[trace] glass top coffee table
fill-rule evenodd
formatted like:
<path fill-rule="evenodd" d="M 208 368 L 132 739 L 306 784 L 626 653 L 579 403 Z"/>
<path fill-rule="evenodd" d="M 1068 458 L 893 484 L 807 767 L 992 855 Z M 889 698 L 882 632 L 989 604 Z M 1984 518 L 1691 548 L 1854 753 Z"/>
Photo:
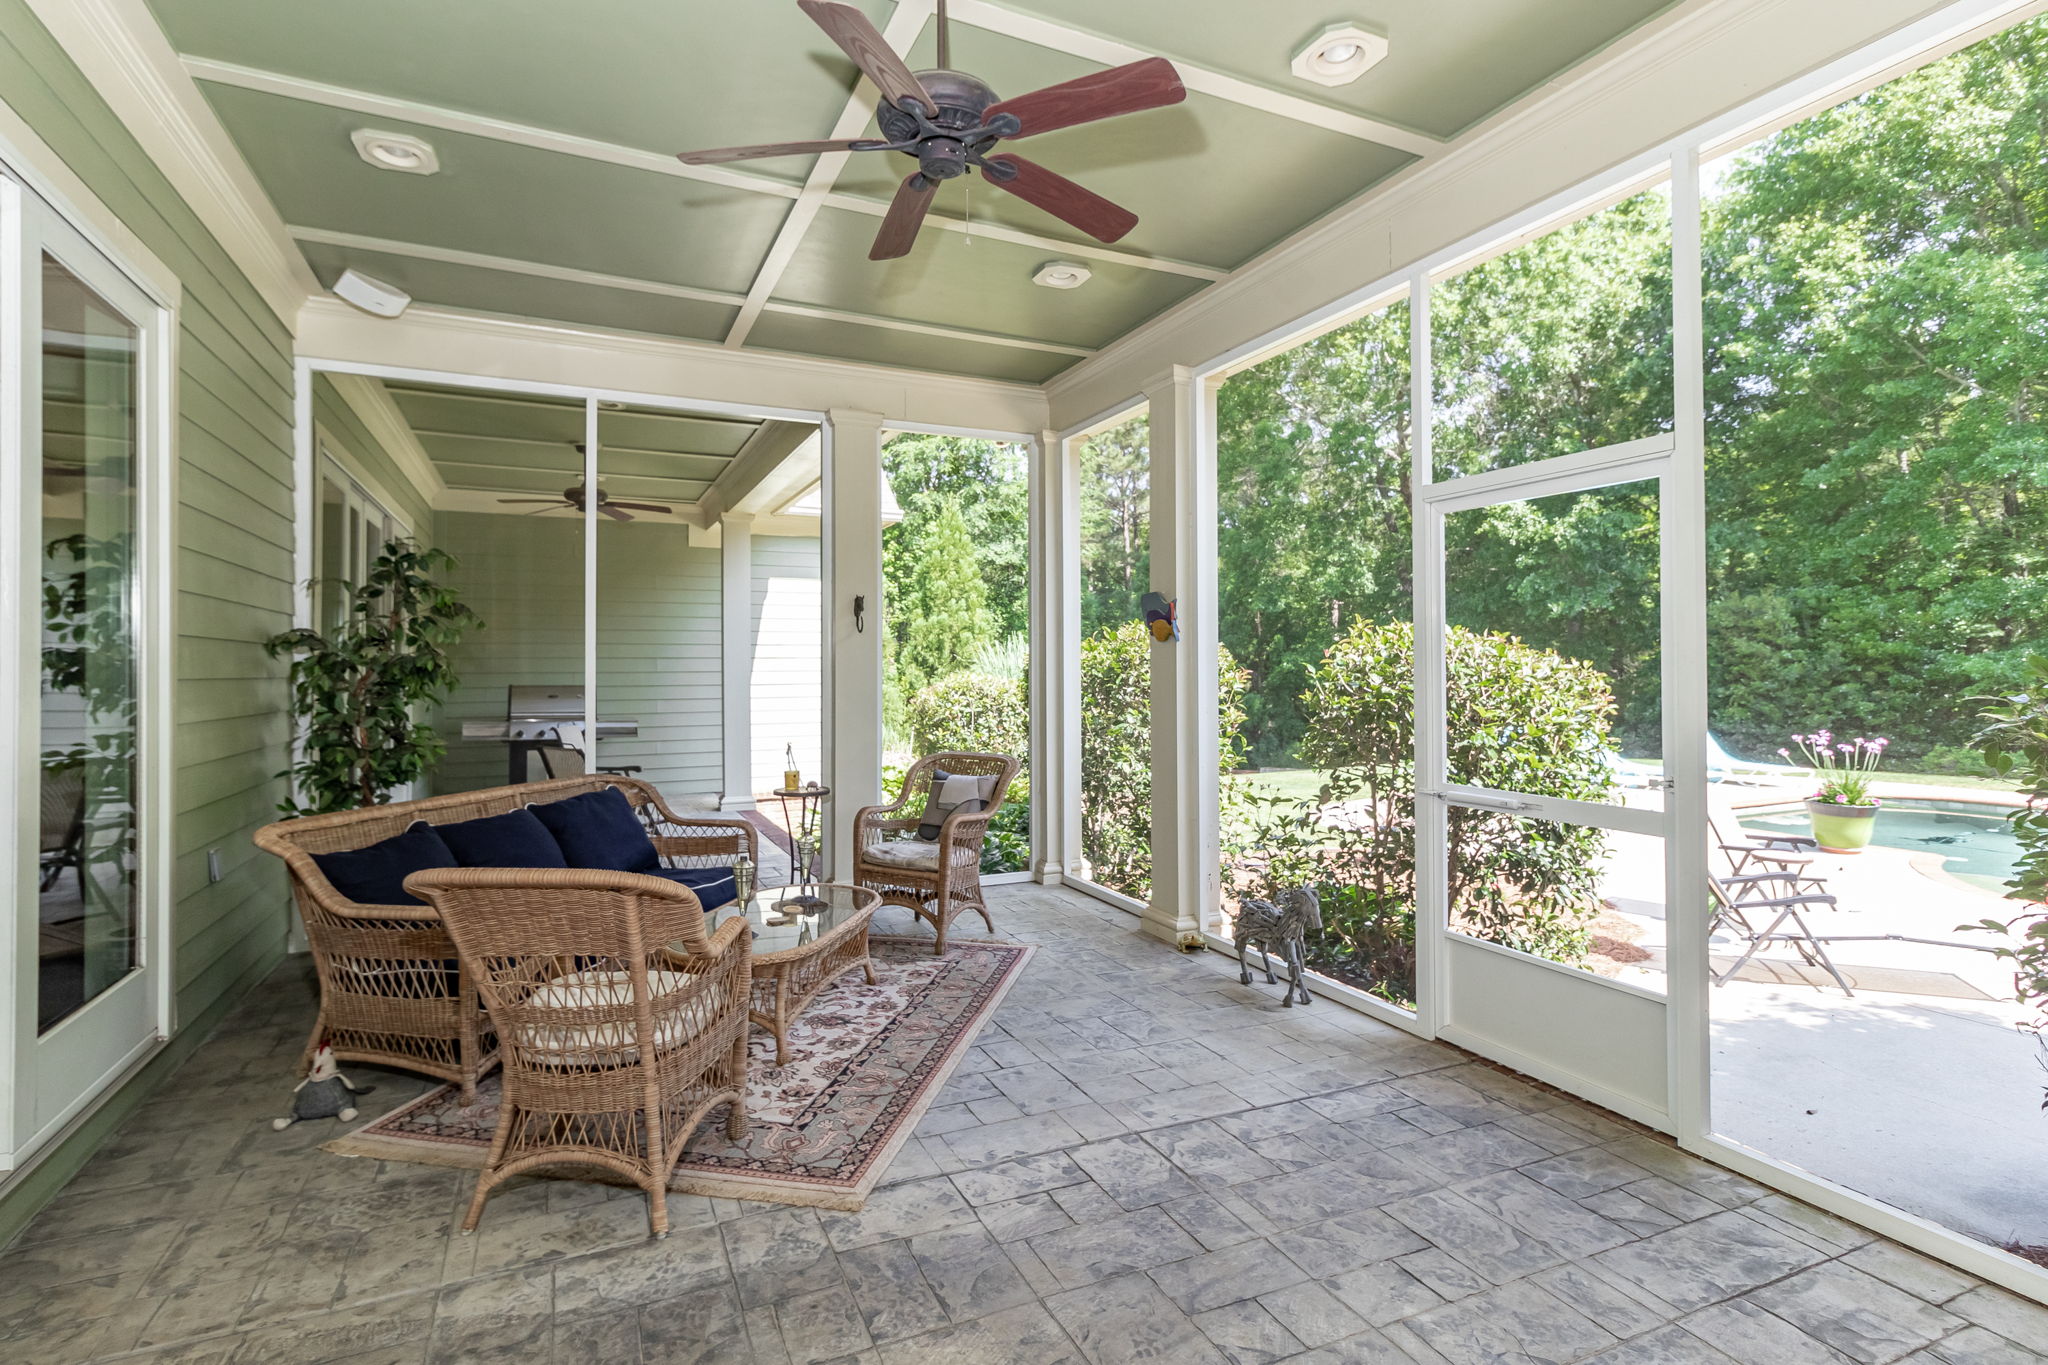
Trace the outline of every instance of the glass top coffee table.
<path fill-rule="evenodd" d="M 727 921 L 744 915 L 753 932 L 751 1019 L 775 1037 L 777 1067 L 787 1063 L 787 1028 L 816 994 L 847 971 L 862 967 L 869 985 L 876 981 L 868 943 L 869 924 L 881 898 L 873 891 L 845 884 L 818 883 L 762 889 L 744 903 L 730 903 L 708 914 L 706 930 L 715 934 Z"/>

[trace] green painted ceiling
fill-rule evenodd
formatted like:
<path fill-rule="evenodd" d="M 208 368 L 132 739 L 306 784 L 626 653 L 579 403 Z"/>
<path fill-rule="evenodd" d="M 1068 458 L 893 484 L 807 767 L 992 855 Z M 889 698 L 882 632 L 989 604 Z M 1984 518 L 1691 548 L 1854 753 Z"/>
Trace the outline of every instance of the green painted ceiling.
<path fill-rule="evenodd" d="M 386 242 L 301 243 L 323 284 L 351 265 L 398 285 L 425 304 L 709 341 L 724 341 L 757 278 L 791 210 L 791 199 L 439 127 L 336 107 L 310 85 L 279 95 L 203 78 L 200 86 L 286 221 L 300 230 Z M 676 4 L 674 0 L 358 0 L 342 5 L 279 4 L 276 0 L 149 0 L 173 45 L 186 56 L 666 155 L 680 148 L 827 136 L 856 81 L 852 67 L 790 0 Z M 1339 110 L 1444 138 L 1454 136 L 1662 11 L 1671 0 L 1259 0 L 1000 0 L 1021 19 L 1059 24 L 1077 35 L 1045 47 L 954 20 L 954 63 L 1011 95 L 1100 69 L 1067 49 L 1104 37 Z M 1075 361 L 1075 354 L 1000 343 L 1002 336 L 1085 350 L 1102 347 L 1202 286 L 1202 279 L 1133 262 L 1084 258 L 1095 277 L 1076 291 L 1031 286 L 1029 274 L 1085 236 L 978 178 L 944 187 L 937 210 L 1042 238 L 1036 245 L 928 228 L 908 258 L 878 265 L 865 259 L 879 216 L 825 205 L 799 239 L 745 342 L 752 347 L 1038 383 Z M 1118 249 L 1227 272 L 1411 162 L 1408 152 L 1198 92 L 1183 105 L 1030 139 L 1017 150 L 1137 212 L 1141 222 Z M 1348 20 L 1388 34 L 1391 55 L 1353 85 L 1330 90 L 1288 72 L 1291 54 L 1327 25 Z M 363 127 L 416 134 L 434 144 L 443 170 L 429 177 L 375 170 L 357 158 L 348 135 Z M 912 164 L 900 155 L 855 155 L 833 188 L 881 207 Z M 402 244 L 648 282 L 656 291 L 420 257 Z M 811 157 L 734 164 L 770 191 L 803 183 Z M 929 23 L 907 53 L 914 67 L 937 62 Z M 873 325 L 863 317 L 959 332 L 955 337 Z M 880 27 L 893 0 L 856 0 Z M 675 298 L 676 288 L 722 297 Z"/>
<path fill-rule="evenodd" d="M 552 496 L 581 481 L 585 465 L 577 446 L 585 437 L 585 409 L 581 401 L 389 381 L 385 386 L 450 490 L 514 497 Z M 760 421 L 623 406 L 599 408 L 599 483 L 612 499 L 664 503 L 677 508 L 697 501 L 757 431 Z M 503 507 L 508 514 L 531 510 L 524 503 Z M 534 515 L 551 514 L 543 506 Z"/>

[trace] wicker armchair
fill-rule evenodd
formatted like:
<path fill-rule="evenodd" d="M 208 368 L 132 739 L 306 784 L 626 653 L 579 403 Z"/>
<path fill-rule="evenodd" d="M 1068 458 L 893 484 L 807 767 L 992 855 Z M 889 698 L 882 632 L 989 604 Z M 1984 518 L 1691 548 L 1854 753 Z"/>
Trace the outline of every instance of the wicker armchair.
<path fill-rule="evenodd" d="M 462 1227 L 475 1229 L 491 1189 L 516 1174 L 545 1166 L 590 1165 L 622 1175 L 646 1190 L 652 1235 L 667 1235 L 666 1184 L 685 1144 L 712 1110 L 726 1105 L 726 1134 L 736 1140 L 744 1129 L 751 967 L 749 925 L 738 915 L 707 936 L 703 908 L 688 887 L 637 874 L 594 870 L 469 868 L 415 872 L 405 886 L 431 902 L 455 942 L 465 976 L 478 987 L 499 1039 L 503 1086 L 498 1125 Z"/>
<path fill-rule="evenodd" d="M 906 773 L 899 796 L 890 805 L 863 808 L 854 818 L 854 883 L 879 893 L 884 903 L 903 905 L 936 929 L 935 955 L 944 953 L 951 921 L 967 910 L 975 910 L 993 933 L 980 882 L 981 853 L 987 830 L 1020 766 L 1017 759 L 1005 755 L 949 752 L 922 757 Z M 995 778 L 986 807 L 975 813 L 956 812 L 945 818 L 925 865 L 873 856 L 879 845 L 898 843 L 889 836 L 914 832 L 922 821 L 934 770 L 960 775 Z"/>
<path fill-rule="evenodd" d="M 640 813 L 665 863 L 674 867 L 729 865 L 742 851 L 758 863 L 757 834 L 745 821 L 677 816 L 651 784 L 627 777 L 592 775 L 474 791 L 277 822 L 255 832 L 255 844 L 285 861 L 320 983 L 321 1006 L 299 1068 L 303 1074 L 324 1037 L 338 1061 L 374 1064 L 417 1072 L 461 1085 L 463 1103 L 473 1102 L 476 1080 L 498 1062 L 490 1025 L 436 911 L 420 904 L 373 906 L 346 900 L 322 874 L 312 855 L 358 849 L 397 835 L 419 820 L 438 825 L 510 812 L 530 803 L 560 800 L 612 786 L 620 790 Z"/>

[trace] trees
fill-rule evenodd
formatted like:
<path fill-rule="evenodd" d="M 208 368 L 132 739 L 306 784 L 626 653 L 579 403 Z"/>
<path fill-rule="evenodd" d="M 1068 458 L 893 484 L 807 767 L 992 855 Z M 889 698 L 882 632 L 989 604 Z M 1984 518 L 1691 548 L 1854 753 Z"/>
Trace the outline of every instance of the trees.
<path fill-rule="evenodd" d="M 1961 696 L 2014 690 L 2048 630 L 2048 101 L 2048 20 L 2037 19 L 1764 139 L 1711 171 L 1705 208 L 1711 724 L 1737 750 L 1771 753 L 1790 732 L 1817 727 L 1896 735 L 1903 760 L 1956 753 L 1974 729 Z M 1260 762 L 1284 761 L 1300 741 L 1299 678 L 1354 610 L 1386 620 L 1406 616 L 1406 317 L 1396 309 L 1322 336 L 1230 379 L 1219 396 L 1220 630 L 1254 675 L 1248 739 Z M 1565 226 L 1433 287 L 1434 449 L 1439 477 L 1523 462 L 1668 431 L 1671 421 L 1669 209 L 1664 194 L 1652 191 Z M 1622 742 L 1645 747 L 1658 726 L 1656 503 L 1646 487 L 1494 508 L 1459 521 L 1447 594 L 1453 618 L 1591 663 L 1613 679 Z"/>
<path fill-rule="evenodd" d="M 1149 586 L 1149 420 L 1142 414 L 1086 440 L 1080 450 L 1081 635 L 1086 639 L 1102 629 L 1137 619 L 1139 599 Z"/>
<path fill-rule="evenodd" d="M 903 618 L 896 662 L 901 675 L 918 687 L 968 667 L 981 649 L 995 639 L 995 618 L 988 605 L 977 548 L 970 535 L 957 497 L 941 498 L 937 511 L 918 546 L 918 556 L 910 572 L 907 600 L 898 613 Z"/>

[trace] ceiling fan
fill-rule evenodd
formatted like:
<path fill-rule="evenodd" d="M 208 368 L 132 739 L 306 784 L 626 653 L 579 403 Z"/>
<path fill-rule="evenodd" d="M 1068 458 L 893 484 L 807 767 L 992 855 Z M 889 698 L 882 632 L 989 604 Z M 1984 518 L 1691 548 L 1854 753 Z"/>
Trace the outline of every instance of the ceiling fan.
<path fill-rule="evenodd" d="M 498 498 L 500 504 L 545 504 L 537 512 L 524 515 L 537 515 L 541 512 L 566 506 L 580 512 L 585 511 L 587 491 L 584 483 L 580 481 L 556 497 L 544 498 Z M 636 519 L 625 509 L 667 514 L 674 510 L 667 505 L 638 502 L 615 502 L 600 486 L 597 496 L 597 511 L 615 521 L 630 522 Z M 575 447 L 580 456 L 585 450 L 583 443 L 577 443 Z"/>
<path fill-rule="evenodd" d="M 1135 214 L 1012 152 L 993 152 L 996 143 L 1177 103 L 1185 98 L 1185 88 L 1170 62 L 1156 56 L 1003 100 L 981 79 L 950 68 L 949 26 L 943 0 L 938 1 L 938 68 L 913 73 L 858 8 L 830 0 L 797 0 L 798 6 L 832 38 L 883 94 L 876 115 L 884 138 L 759 144 L 679 153 L 679 160 L 695 165 L 768 157 L 841 151 L 896 151 L 917 159 L 918 167 L 898 188 L 869 254 L 876 261 L 907 255 L 939 185 L 978 167 L 985 179 L 1105 243 L 1117 241 L 1138 223 Z"/>

